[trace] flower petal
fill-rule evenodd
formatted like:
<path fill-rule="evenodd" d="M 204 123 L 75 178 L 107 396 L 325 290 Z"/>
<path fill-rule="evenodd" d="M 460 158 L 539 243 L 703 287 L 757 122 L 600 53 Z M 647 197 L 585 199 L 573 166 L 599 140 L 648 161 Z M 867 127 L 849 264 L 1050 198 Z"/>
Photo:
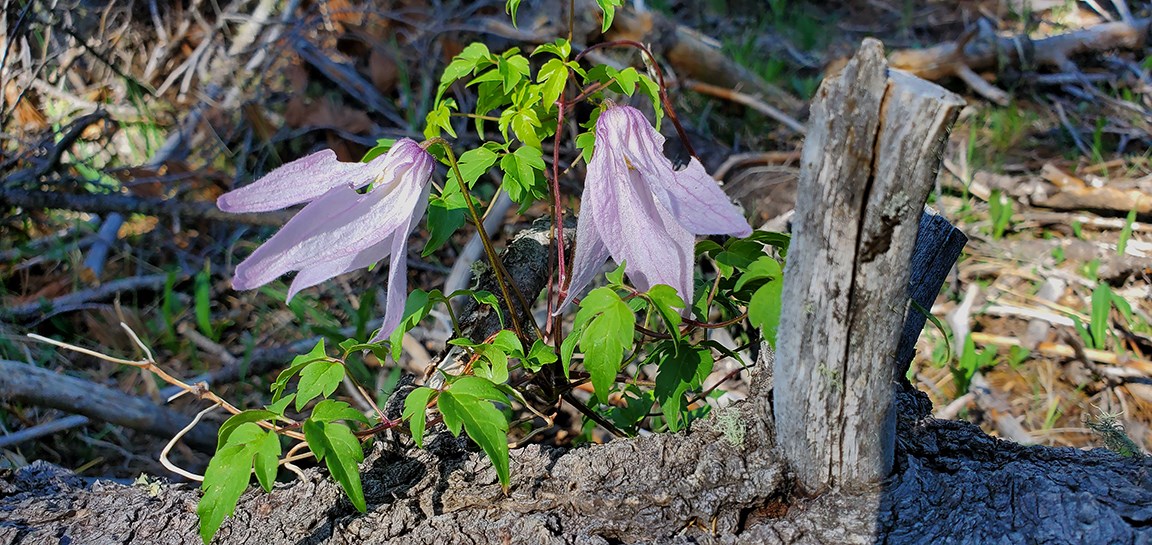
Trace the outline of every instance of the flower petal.
<path fill-rule="evenodd" d="M 426 185 L 420 197 L 420 202 L 415 213 L 411 215 L 406 229 L 396 233 L 391 240 L 391 262 L 389 266 L 389 276 L 386 289 L 385 312 L 380 330 L 369 342 L 377 342 L 390 337 L 392 333 L 400 324 L 404 317 L 407 295 L 407 258 L 408 236 L 418 225 L 419 221 L 426 208 L 429 189 Z"/>
<path fill-rule="evenodd" d="M 674 172 L 671 179 L 662 184 L 650 184 L 656 197 L 664 207 L 668 209 L 680 224 L 693 234 L 723 234 L 741 237 L 749 236 L 753 230 L 747 221 L 716 182 L 706 171 L 697 159 L 693 158 L 683 170 Z"/>
<path fill-rule="evenodd" d="M 650 180 L 629 168 L 623 157 L 610 146 L 597 145 L 598 154 L 590 161 L 586 181 L 590 188 L 586 192 L 596 212 L 596 227 L 611 255 L 618 261 L 626 261 L 626 272 L 636 288 L 644 292 L 657 284 L 665 284 L 675 288 L 684 300 L 691 304 L 693 292 L 693 276 L 694 236 L 677 223 L 670 213 L 657 203 L 649 186 Z"/>
<path fill-rule="evenodd" d="M 234 213 L 261 212 L 275 210 L 316 199 L 335 187 L 349 185 L 359 188 L 371 182 L 374 176 L 386 167 L 387 155 L 379 157 L 368 163 L 340 162 L 332 150 L 326 149 L 278 167 L 253 183 L 226 193 L 218 198 L 217 205 L 222 211 Z"/>
<path fill-rule="evenodd" d="M 390 162 L 395 166 L 381 173 L 376 187 L 361 196 L 348 186 L 333 189 L 301 210 L 285 227 L 238 266 L 233 281 L 235 289 L 250 289 L 268 282 L 289 271 L 318 269 L 308 273 L 298 288 L 305 286 L 321 275 L 343 270 L 354 260 L 347 257 L 368 251 L 363 260 L 380 254 L 381 250 L 374 247 L 393 234 L 412 225 L 414 212 L 424 210 L 427 185 L 435 159 L 417 146 L 418 154 L 397 152 Z"/>
<path fill-rule="evenodd" d="M 573 298 L 579 296 L 592 279 L 599 273 L 609 256 L 609 252 L 600 236 L 595 224 L 598 215 L 594 209 L 593 200 L 590 196 L 590 190 L 596 190 L 593 184 L 586 183 L 581 200 L 581 207 L 577 228 L 575 252 L 571 268 L 568 274 L 570 279 L 566 296 L 555 311 L 557 315 L 566 308 Z"/>
<path fill-rule="evenodd" d="M 349 210 L 356 206 L 360 196 L 349 186 L 333 188 L 325 194 L 311 203 L 286 223 L 284 227 L 236 267 L 232 280 L 233 288 L 237 290 L 252 289 L 261 286 L 294 269 L 294 265 L 301 257 L 298 247 L 299 243 L 316 235 L 317 218 L 336 217 L 346 217 Z"/>

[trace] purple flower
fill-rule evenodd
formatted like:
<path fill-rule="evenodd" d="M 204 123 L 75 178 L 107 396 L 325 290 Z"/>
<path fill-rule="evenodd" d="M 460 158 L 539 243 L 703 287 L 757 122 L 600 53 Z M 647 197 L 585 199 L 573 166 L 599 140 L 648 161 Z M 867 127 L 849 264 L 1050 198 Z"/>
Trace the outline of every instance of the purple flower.
<path fill-rule="evenodd" d="M 301 290 L 347 272 L 368 267 L 391 256 L 385 314 L 382 327 L 373 342 L 388 336 L 401 321 L 406 299 L 407 239 L 426 209 L 430 180 L 436 160 L 413 140 L 403 139 L 396 142 L 388 153 L 367 163 L 341 163 L 331 150 L 324 150 L 279 167 L 252 184 L 222 195 L 216 203 L 222 211 L 238 213 L 269 211 L 304 202 L 310 202 L 270 239 L 236 267 L 232 286 L 238 290 L 252 289 L 268 283 L 289 271 L 298 271 L 288 291 L 288 301 Z M 356 191 L 370 184 L 366 193 Z"/>
<path fill-rule="evenodd" d="M 715 181 L 694 157 L 683 170 L 677 171 L 663 154 L 664 139 L 637 109 L 626 106 L 614 106 L 603 112 L 597 121 L 595 148 L 588 168 L 581 203 L 574 258 L 567 300 L 581 291 L 599 271 L 609 256 L 625 264 L 627 276 L 637 289 L 645 292 L 657 283 L 674 287 L 689 306 L 693 300 L 694 235 L 721 234 L 748 236 L 753 230 Z"/>

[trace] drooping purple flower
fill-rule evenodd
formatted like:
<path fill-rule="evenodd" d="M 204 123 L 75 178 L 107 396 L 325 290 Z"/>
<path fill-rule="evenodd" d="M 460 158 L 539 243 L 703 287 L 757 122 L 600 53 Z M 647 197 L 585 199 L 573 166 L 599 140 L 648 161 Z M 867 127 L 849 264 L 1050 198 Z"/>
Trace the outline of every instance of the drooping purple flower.
<path fill-rule="evenodd" d="M 252 289 L 268 283 L 287 272 L 298 271 L 288 290 L 288 301 L 301 290 L 347 272 L 368 267 L 391 256 L 383 326 L 372 342 L 388 337 L 401 321 L 406 299 L 407 239 L 425 211 L 435 159 L 417 143 L 407 138 L 396 142 L 388 153 L 367 163 L 340 163 L 331 150 L 324 150 L 279 167 L 252 184 L 222 195 L 216 203 L 222 211 L 239 213 L 269 211 L 304 202 L 309 203 L 270 239 L 236 267 L 232 286 L 238 290 Z M 356 191 L 370 184 L 365 194 Z"/>
<path fill-rule="evenodd" d="M 671 162 L 663 153 L 664 139 L 637 109 L 627 106 L 613 106 L 603 112 L 596 123 L 594 152 L 588 166 L 582 198 L 568 296 L 561 309 L 592 280 L 609 256 L 625 264 L 627 276 L 637 289 L 645 291 L 658 283 L 674 287 L 690 307 L 693 298 L 694 235 L 717 234 L 748 236 L 752 229 L 715 181 L 694 157 L 683 170 L 675 171 Z"/>

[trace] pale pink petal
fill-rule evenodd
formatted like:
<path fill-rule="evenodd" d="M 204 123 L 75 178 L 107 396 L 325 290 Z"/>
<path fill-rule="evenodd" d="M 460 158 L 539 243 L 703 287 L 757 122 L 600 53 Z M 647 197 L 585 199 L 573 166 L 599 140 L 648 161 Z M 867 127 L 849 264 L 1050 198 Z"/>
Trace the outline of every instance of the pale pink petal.
<path fill-rule="evenodd" d="M 417 146 L 418 153 L 405 153 L 402 147 L 397 155 L 404 161 L 391 160 L 394 167 L 382 173 L 374 188 L 366 194 L 358 194 L 348 186 L 333 189 L 301 210 L 285 227 L 237 267 L 233 282 L 235 289 L 250 289 L 266 283 L 287 272 L 294 270 L 309 271 L 293 292 L 345 271 L 354 262 L 366 261 L 381 254 L 379 243 L 412 224 L 415 210 L 423 211 L 426 204 L 427 186 L 435 159 Z M 351 257 L 366 252 L 361 259 Z"/>
<path fill-rule="evenodd" d="M 597 139 L 608 138 L 619 142 L 617 148 L 623 152 L 630 166 L 646 177 L 649 187 L 659 201 L 681 225 L 694 234 L 724 234 L 743 237 L 751 234 L 751 227 L 716 182 L 694 157 L 682 171 L 674 171 L 671 161 L 663 155 L 664 137 L 658 133 L 639 110 L 625 105 L 610 109 L 602 114 L 600 121 L 604 122 L 604 131 L 597 124 Z"/>
<path fill-rule="evenodd" d="M 349 186 L 333 188 L 325 194 L 311 203 L 286 223 L 284 227 L 236 267 L 232 280 L 233 288 L 237 290 L 252 289 L 268 283 L 280 276 L 295 269 L 294 265 L 300 256 L 296 245 L 314 235 L 317 225 L 317 218 L 338 217 L 346 217 L 349 210 L 356 205 L 360 196 Z"/>
<path fill-rule="evenodd" d="M 663 206 L 670 211 L 677 221 L 693 234 L 721 234 L 743 237 L 749 236 L 753 230 L 747 221 L 697 159 L 693 158 L 683 170 L 674 172 L 670 180 L 663 184 L 650 183 L 650 187 Z"/>
<path fill-rule="evenodd" d="M 349 272 L 368 267 L 387 258 L 391 250 L 391 238 L 387 238 L 358 253 L 353 253 L 304 268 L 297 273 L 288 290 L 287 298 L 288 302 L 301 290 L 314 286 L 324 281 Z"/>
<path fill-rule="evenodd" d="M 683 299 L 690 303 L 693 295 L 694 237 L 676 222 L 674 218 L 655 201 L 646 181 L 636 171 L 629 169 L 623 158 L 609 146 L 597 146 L 597 151 L 603 150 L 589 164 L 586 183 L 596 189 L 586 193 L 597 213 L 595 225 L 606 247 L 615 260 L 626 262 L 626 273 L 634 286 L 641 291 L 646 291 L 656 284 L 665 284 L 675 288 Z"/>
<path fill-rule="evenodd" d="M 415 213 L 411 215 L 408 225 L 401 232 L 397 232 L 392 239 L 391 260 L 389 267 L 389 276 L 386 289 L 385 312 L 380 330 L 369 342 L 377 342 L 388 338 L 403 320 L 407 297 L 407 256 L 408 236 L 418 225 L 419 219 L 423 214 L 427 203 L 428 189 L 426 185 L 421 196 L 420 204 Z"/>
<path fill-rule="evenodd" d="M 598 215 L 594 209 L 593 199 L 589 197 L 591 192 L 599 189 L 592 184 L 586 183 L 581 202 L 579 221 L 577 226 L 576 245 L 571 269 L 567 273 L 570 279 L 566 296 L 554 313 L 558 314 L 566 308 L 573 298 L 580 296 L 583 290 L 600 271 L 610 255 L 600 236 L 595 224 Z"/>
<path fill-rule="evenodd" d="M 218 198 L 217 205 L 222 211 L 234 213 L 261 212 L 275 210 L 316 199 L 335 187 L 350 185 L 357 188 L 365 186 L 386 167 L 387 155 L 379 157 L 368 163 L 340 162 L 332 150 L 326 149 L 278 167 L 253 183 L 226 193 Z"/>

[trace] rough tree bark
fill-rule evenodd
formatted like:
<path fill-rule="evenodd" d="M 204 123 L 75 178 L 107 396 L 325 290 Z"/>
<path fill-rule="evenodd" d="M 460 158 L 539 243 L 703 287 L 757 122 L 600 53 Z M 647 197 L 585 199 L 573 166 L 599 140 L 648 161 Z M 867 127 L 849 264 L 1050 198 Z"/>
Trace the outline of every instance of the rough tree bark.
<path fill-rule="evenodd" d="M 242 497 L 236 516 L 226 521 L 214 542 L 223 544 L 316 543 L 781 543 L 1147 543 L 1152 541 L 1152 458 L 1124 458 L 1108 451 L 1020 446 L 990 438 L 971 424 L 931 420 L 927 398 L 917 393 L 898 394 L 893 471 L 884 482 L 870 488 L 836 489 L 812 498 L 799 493 L 793 473 L 778 453 L 766 377 L 773 361 L 758 361 L 753 401 L 714 413 L 687 432 L 639 438 L 568 450 L 532 446 L 512 452 L 512 487 L 504 496 L 491 465 L 470 443 L 440 432 L 421 451 L 398 439 L 378 440 L 362 467 L 368 513 L 358 514 L 323 470 L 307 470 L 305 479 L 278 485 L 270 495 L 252 490 Z M 187 485 L 127 486 L 103 482 L 87 485 L 69 472 L 38 462 L 23 469 L 0 472 L 0 544 L 59 543 L 196 543 L 197 520 L 193 511 L 200 493 Z"/>

